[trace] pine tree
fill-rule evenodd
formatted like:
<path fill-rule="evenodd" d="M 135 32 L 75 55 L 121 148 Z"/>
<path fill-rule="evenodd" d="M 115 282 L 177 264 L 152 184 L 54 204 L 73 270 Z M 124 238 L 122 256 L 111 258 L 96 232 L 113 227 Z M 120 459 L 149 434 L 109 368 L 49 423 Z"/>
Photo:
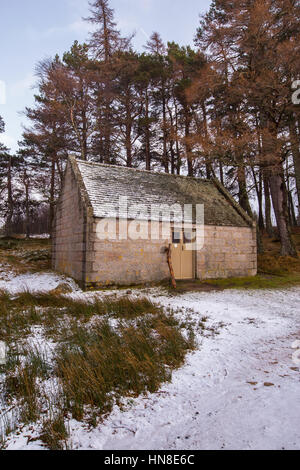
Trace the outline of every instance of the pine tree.
<path fill-rule="evenodd" d="M 117 52 L 124 52 L 129 49 L 131 38 L 122 38 L 119 30 L 116 29 L 116 24 L 114 20 L 114 10 L 110 8 L 108 0 L 96 0 L 90 3 L 91 16 L 85 19 L 95 26 L 95 30 L 90 36 L 89 47 L 93 54 L 94 61 L 95 75 L 96 118 L 98 133 L 96 137 L 95 156 L 105 163 L 116 163 L 118 152 L 116 147 L 117 139 L 116 135 L 117 131 L 117 127 L 114 118 L 115 114 L 114 89 L 115 81 L 119 71 L 117 57 Z"/>
<path fill-rule="evenodd" d="M 49 76 L 49 70 L 54 69 L 59 62 L 58 56 L 54 61 L 46 62 L 42 62 L 38 70 L 39 82 L 39 94 L 35 96 L 35 107 L 31 108 L 26 108 L 25 113 L 31 124 L 23 134 L 23 145 L 25 145 L 34 152 L 42 170 L 46 171 L 48 179 L 45 189 L 50 210 L 50 227 L 54 218 L 54 212 L 56 197 L 61 185 L 64 173 L 64 165 L 68 152 L 72 147 L 73 143 L 69 124 L 65 117 L 65 109 L 61 101 L 61 95 L 54 85 Z"/>

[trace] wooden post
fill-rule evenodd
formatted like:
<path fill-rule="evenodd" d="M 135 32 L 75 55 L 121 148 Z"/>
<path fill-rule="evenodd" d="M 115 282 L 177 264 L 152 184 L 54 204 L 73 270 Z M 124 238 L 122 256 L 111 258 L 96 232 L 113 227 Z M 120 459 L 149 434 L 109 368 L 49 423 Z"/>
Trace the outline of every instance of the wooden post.
<path fill-rule="evenodd" d="M 177 288 L 177 286 L 174 273 L 171 256 L 171 244 L 169 244 L 169 247 L 167 249 L 167 258 L 170 272 L 171 276 L 172 285 L 175 290 Z"/>

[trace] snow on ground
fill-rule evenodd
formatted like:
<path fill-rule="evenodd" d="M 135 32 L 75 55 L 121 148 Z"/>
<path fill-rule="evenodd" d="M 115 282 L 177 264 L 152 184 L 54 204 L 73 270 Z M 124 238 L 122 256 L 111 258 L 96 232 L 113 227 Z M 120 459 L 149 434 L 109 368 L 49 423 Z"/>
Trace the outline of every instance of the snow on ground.
<path fill-rule="evenodd" d="M 43 233 L 45 234 L 31 235 L 30 234 L 30 239 L 50 239 L 50 235 L 47 233 Z M 24 238 L 26 237 L 24 234 Z"/>
<path fill-rule="evenodd" d="M 171 297 L 159 289 L 133 290 L 132 295 L 149 295 L 154 301 L 175 309 L 181 308 L 183 319 L 188 315 L 198 320 L 207 315 L 209 327 L 225 323 L 219 335 L 199 335 L 199 348 L 188 356 L 184 367 L 174 373 L 172 383 L 163 385 L 160 392 L 129 401 L 124 412 L 116 406 L 110 416 L 96 429 L 90 430 L 84 425 L 75 421 L 70 422 L 71 437 L 70 441 L 73 449 L 103 449 L 107 450 L 160 449 L 174 450 L 217 449 L 300 449 L 300 375 L 298 367 L 292 356 L 295 351 L 292 346 L 300 337 L 300 314 L 299 309 L 300 287 L 287 290 L 255 291 L 193 292 Z M 41 449 L 38 442 L 27 443 L 26 431 L 9 439 L 8 449 Z"/>
<path fill-rule="evenodd" d="M 7 290 L 11 295 L 28 291 L 33 293 L 36 292 L 47 292 L 56 289 L 61 284 L 68 284 L 73 291 L 79 289 L 74 281 L 65 277 L 52 272 L 30 273 L 21 274 L 17 275 L 12 272 L 7 270 L 7 266 L 0 264 L 0 290 Z"/>

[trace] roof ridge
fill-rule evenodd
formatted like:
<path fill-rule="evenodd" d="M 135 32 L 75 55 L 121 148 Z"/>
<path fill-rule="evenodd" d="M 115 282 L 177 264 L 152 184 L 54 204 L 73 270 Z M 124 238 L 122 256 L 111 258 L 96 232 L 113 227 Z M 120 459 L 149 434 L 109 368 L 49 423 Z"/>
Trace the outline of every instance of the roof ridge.
<path fill-rule="evenodd" d="M 170 173 L 161 172 L 157 172 L 153 170 L 145 170 L 138 168 L 107 164 L 97 162 L 93 162 L 80 159 L 73 156 L 69 156 L 75 159 L 77 163 L 78 163 L 95 166 L 98 166 L 106 168 L 110 168 L 123 169 L 125 170 L 138 172 L 146 174 L 152 174 L 156 175 L 167 176 L 175 178 L 180 178 L 187 179 L 195 181 L 199 181 L 203 182 L 212 183 L 213 185 L 213 181 L 209 179 L 205 178 L 200 178 L 183 175 L 179 175 Z"/>

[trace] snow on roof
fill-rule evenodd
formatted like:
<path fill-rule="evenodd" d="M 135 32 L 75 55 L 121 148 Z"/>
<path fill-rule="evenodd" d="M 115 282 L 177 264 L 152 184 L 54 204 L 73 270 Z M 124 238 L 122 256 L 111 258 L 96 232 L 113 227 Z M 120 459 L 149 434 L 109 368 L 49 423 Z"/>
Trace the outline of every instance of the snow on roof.
<path fill-rule="evenodd" d="M 71 157 L 70 160 L 76 175 L 81 178 L 87 196 L 93 209 L 94 217 L 99 218 L 108 217 L 135 218 L 141 220 L 165 220 L 161 215 L 156 216 L 151 207 L 160 205 L 177 206 L 172 221 L 177 222 L 182 221 L 182 216 L 185 205 L 191 205 L 195 208 L 197 204 L 204 205 L 205 225 L 238 226 L 250 226 L 247 217 L 230 196 L 211 180 L 193 178 L 162 173 L 158 173 L 129 168 L 82 161 Z M 185 218 L 185 222 L 195 222 L 195 210 Z M 120 209 L 120 198 L 127 198 L 128 206 L 126 206 L 123 199 Z"/>

